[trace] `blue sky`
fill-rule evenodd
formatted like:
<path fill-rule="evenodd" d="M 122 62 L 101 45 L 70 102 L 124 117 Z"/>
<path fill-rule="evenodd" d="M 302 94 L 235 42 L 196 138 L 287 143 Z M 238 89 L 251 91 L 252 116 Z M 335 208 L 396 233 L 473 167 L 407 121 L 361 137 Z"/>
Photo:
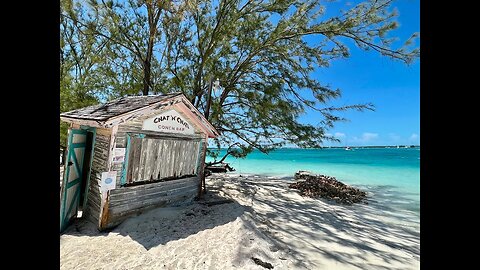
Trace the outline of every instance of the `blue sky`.
<path fill-rule="evenodd" d="M 339 143 L 326 142 L 324 146 L 340 146 L 349 145 L 353 146 L 368 145 L 404 145 L 419 144 L 420 140 L 420 61 L 418 60 L 409 65 L 384 57 L 372 51 L 362 51 L 354 46 L 350 46 L 351 57 L 332 61 L 330 67 L 317 70 L 314 74 L 323 84 L 327 84 L 335 89 L 339 87 L 342 91 L 342 97 L 334 102 L 335 105 L 343 105 L 372 102 L 375 106 L 376 111 L 357 112 L 353 111 L 340 114 L 351 121 L 338 123 L 328 132 L 336 136 L 343 141 Z M 400 24 L 399 28 L 392 32 L 392 36 L 397 36 L 402 41 L 406 40 L 412 33 L 420 31 L 420 0 L 397 0 L 393 5 L 398 8 L 399 14 L 397 20 Z M 303 122 L 317 124 L 319 115 L 313 111 L 309 111 L 299 119 Z M 418 38 L 415 45 L 419 46 Z"/>

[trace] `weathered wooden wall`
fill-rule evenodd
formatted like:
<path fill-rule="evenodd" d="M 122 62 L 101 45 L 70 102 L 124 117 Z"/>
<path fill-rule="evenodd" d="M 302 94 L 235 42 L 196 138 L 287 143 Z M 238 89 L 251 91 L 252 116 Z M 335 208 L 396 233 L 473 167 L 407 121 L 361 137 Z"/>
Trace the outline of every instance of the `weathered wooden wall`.
<path fill-rule="evenodd" d="M 152 111 L 145 115 L 139 116 L 119 125 L 115 137 L 115 148 L 126 148 L 127 133 L 156 133 L 154 132 L 148 132 L 142 130 L 143 121 L 166 110 L 172 109 L 172 107 L 167 107 L 160 110 Z M 172 160 L 172 165 L 175 160 L 183 160 L 188 158 L 193 161 L 195 165 L 197 156 L 193 157 L 183 157 L 182 154 L 189 152 L 184 152 L 182 153 L 178 153 L 167 157 L 167 153 L 162 153 L 161 159 Z M 168 170 L 163 170 L 157 169 L 156 174 L 160 173 L 163 178 L 164 174 L 171 173 L 167 176 L 173 176 L 173 172 L 184 172 L 192 168 L 185 166 L 185 168 L 171 168 Z M 112 165 L 112 170 L 118 171 L 116 180 L 118 188 L 120 186 L 121 172 L 123 167 L 123 163 L 117 163 Z M 151 140 L 142 143 L 139 154 L 146 158 L 148 152 L 142 151 L 146 147 L 151 147 L 149 144 L 153 141 Z M 177 142 L 172 145 L 170 142 L 163 142 L 163 146 L 168 147 L 169 151 L 181 144 Z M 193 125 L 197 137 L 198 136 L 204 136 L 199 128 Z M 170 133 L 163 133 L 166 137 L 171 136 L 176 136 L 176 134 Z M 144 171 L 138 172 L 137 170 L 137 176 L 143 177 Z M 181 112 L 178 113 L 185 119 L 189 118 Z M 192 147 L 198 148 L 198 143 Z M 134 178 L 132 180 L 142 181 Z M 150 152 L 150 157 L 154 158 Z M 173 139 L 177 141 L 182 139 Z M 170 166 L 169 163 L 166 167 Z M 189 143 L 185 143 L 186 146 Z M 152 170 L 151 168 L 146 170 Z M 147 180 L 146 178 L 141 180 Z"/>
<path fill-rule="evenodd" d="M 172 206 L 185 204 L 191 202 L 197 194 L 199 183 L 199 177 L 193 177 L 180 179 L 128 187 L 118 188 L 110 191 L 108 210 L 108 216 L 104 224 L 102 230 L 119 224 L 126 218 L 132 215 L 151 208 L 163 206 Z"/>
<path fill-rule="evenodd" d="M 88 191 L 86 208 L 83 215 L 96 224 L 98 224 L 99 220 L 101 204 L 101 195 L 100 191 L 101 175 L 102 172 L 108 171 L 107 166 L 108 166 L 109 152 L 111 133 L 111 129 L 105 129 L 97 128 L 95 141 L 93 158 L 91 170 L 90 181 Z"/>
<path fill-rule="evenodd" d="M 197 162 L 199 150 L 200 139 L 193 140 L 189 140 L 181 138 L 171 139 L 147 137 L 144 138 L 131 137 L 130 141 L 131 145 L 129 150 L 126 182 L 131 183 L 141 181 L 147 181 L 156 180 L 174 177 L 180 177 L 188 175 L 197 175 Z"/>
<path fill-rule="evenodd" d="M 128 154 L 128 165 L 127 172 L 131 173 L 130 179 L 135 181 L 158 180 L 166 177 L 196 174 L 197 176 L 160 182 L 146 183 L 136 186 L 121 187 L 121 179 L 123 163 L 111 163 L 110 170 L 117 171 L 116 188 L 110 191 L 101 215 L 100 229 L 106 229 L 119 224 L 126 218 L 141 211 L 156 207 L 184 204 L 192 201 L 198 194 L 200 183 L 199 159 L 200 145 L 200 140 L 205 140 L 205 136 L 198 127 L 194 126 L 196 135 L 182 135 L 171 133 L 162 133 L 142 130 L 143 121 L 170 108 L 154 111 L 148 114 L 133 118 L 119 125 L 113 136 L 114 140 L 113 144 L 114 148 L 126 148 L 127 134 L 146 134 L 146 138 L 139 138 L 135 136 L 130 136 L 130 150 Z M 185 119 L 189 117 L 179 112 Z"/>

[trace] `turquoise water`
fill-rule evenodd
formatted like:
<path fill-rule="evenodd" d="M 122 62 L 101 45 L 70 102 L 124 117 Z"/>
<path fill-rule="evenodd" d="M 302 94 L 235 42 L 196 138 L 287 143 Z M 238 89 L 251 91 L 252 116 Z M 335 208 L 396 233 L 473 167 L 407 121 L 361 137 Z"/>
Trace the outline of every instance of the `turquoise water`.
<path fill-rule="evenodd" d="M 291 177 L 299 170 L 307 170 L 315 173 L 333 176 L 344 183 L 366 189 L 381 202 L 386 202 L 391 205 L 419 213 L 420 173 L 420 148 L 352 148 L 351 150 L 327 148 L 321 149 L 293 149 L 289 148 L 275 150 L 267 155 L 255 150 L 244 159 L 237 159 L 229 156 L 226 160 L 236 171 L 231 173 L 242 174 L 253 174 L 284 177 Z M 214 160 L 207 156 L 207 162 Z M 222 155 L 226 150 L 221 150 Z"/>

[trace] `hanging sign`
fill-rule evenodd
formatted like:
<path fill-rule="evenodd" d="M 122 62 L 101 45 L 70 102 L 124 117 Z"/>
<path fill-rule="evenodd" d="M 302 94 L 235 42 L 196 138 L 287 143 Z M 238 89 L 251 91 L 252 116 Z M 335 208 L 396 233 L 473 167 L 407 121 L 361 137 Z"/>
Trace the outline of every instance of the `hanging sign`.
<path fill-rule="evenodd" d="M 114 151 L 113 159 L 113 163 L 123 163 L 125 158 L 125 148 L 115 148 Z"/>
<path fill-rule="evenodd" d="M 100 187 L 102 192 L 106 192 L 104 191 L 115 189 L 117 171 L 111 171 L 107 172 L 102 172 L 101 177 L 101 187 Z"/>
<path fill-rule="evenodd" d="M 177 133 L 186 134 L 194 134 L 194 127 L 182 116 L 176 111 L 172 109 L 155 116 L 144 121 L 143 124 L 142 130 L 147 130 L 161 132 Z"/>

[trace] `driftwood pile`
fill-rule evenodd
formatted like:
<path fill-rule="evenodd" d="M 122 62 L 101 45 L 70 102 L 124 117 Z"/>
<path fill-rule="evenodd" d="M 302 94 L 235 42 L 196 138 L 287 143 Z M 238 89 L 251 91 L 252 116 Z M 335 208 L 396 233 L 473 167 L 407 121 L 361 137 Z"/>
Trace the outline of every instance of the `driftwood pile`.
<path fill-rule="evenodd" d="M 289 188 L 298 189 L 301 195 L 316 198 L 324 198 L 333 200 L 339 203 L 350 205 L 356 203 L 364 201 L 366 205 L 366 192 L 360 190 L 347 185 L 335 179 L 334 177 L 322 175 L 314 175 L 306 171 L 300 171 L 295 174 L 296 181 L 300 179 L 304 181 L 298 181 L 289 185 Z"/>

